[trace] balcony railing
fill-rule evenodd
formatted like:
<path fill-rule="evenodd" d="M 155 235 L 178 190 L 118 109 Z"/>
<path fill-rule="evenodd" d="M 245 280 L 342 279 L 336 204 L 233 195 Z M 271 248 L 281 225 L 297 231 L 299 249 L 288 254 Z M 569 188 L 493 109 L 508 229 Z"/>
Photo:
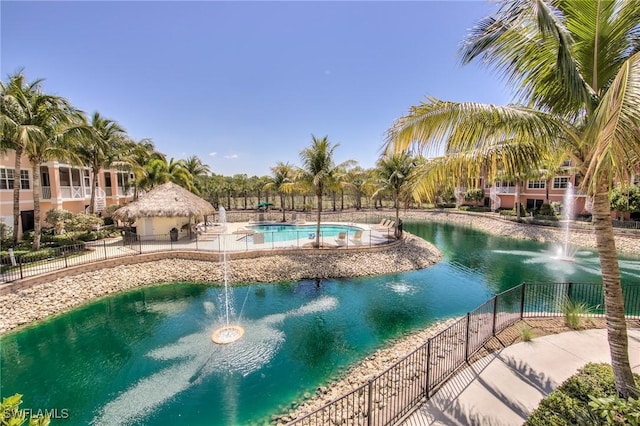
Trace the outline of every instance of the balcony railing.
<path fill-rule="evenodd" d="M 514 187 L 497 187 L 496 186 L 495 191 L 497 194 L 515 194 L 516 192 L 516 188 Z"/>
<path fill-rule="evenodd" d="M 44 186 L 40 189 L 42 189 L 42 199 L 51 199 L 51 187 L 49 186 Z"/>
<path fill-rule="evenodd" d="M 81 186 L 61 186 L 60 188 L 62 199 L 82 199 L 90 197 L 90 188 L 86 188 Z"/>

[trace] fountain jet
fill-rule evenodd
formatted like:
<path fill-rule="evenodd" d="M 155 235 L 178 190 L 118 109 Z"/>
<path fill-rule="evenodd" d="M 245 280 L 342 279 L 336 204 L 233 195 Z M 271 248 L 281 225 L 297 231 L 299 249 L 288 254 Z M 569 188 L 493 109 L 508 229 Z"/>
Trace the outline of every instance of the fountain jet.
<path fill-rule="evenodd" d="M 225 239 L 221 234 L 220 239 L 221 258 L 223 270 L 224 292 L 225 297 L 224 301 L 225 307 L 225 326 L 217 329 L 212 333 L 211 338 L 212 341 L 217 344 L 230 344 L 240 339 L 244 334 L 244 329 L 238 325 L 230 325 L 230 310 L 229 285 L 229 265 Z M 219 209 L 219 221 L 224 227 L 226 224 L 226 212 L 222 205 Z"/>

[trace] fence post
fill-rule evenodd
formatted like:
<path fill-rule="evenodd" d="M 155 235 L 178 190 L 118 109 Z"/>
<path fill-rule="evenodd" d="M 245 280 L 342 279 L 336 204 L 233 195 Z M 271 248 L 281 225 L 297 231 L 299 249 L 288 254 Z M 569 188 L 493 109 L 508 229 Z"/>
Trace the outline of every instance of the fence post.
<path fill-rule="evenodd" d="M 103 245 L 105 257 L 105 261 L 108 258 L 106 246 L 106 240 L 103 240 Z"/>
<path fill-rule="evenodd" d="M 466 328 L 465 349 L 465 361 L 468 362 L 469 356 L 469 348 L 470 328 L 470 312 L 468 312 L 466 318 Z"/>
<path fill-rule="evenodd" d="M 140 237 L 135 237 L 138 239 L 139 247 L 139 254 L 142 254 L 142 241 Z"/>
<path fill-rule="evenodd" d="M 373 379 L 369 379 L 368 384 L 368 389 L 367 410 L 367 425 L 370 426 L 372 425 L 372 387 Z"/>
<path fill-rule="evenodd" d="M 23 273 L 22 258 L 19 258 L 19 265 L 20 279 L 22 279 L 24 278 Z"/>
<path fill-rule="evenodd" d="M 567 298 L 570 302 L 572 299 L 572 282 L 569 282 L 568 285 L 567 294 Z"/>
<path fill-rule="evenodd" d="M 494 300 L 492 324 L 492 335 L 495 336 L 496 334 L 496 321 L 498 310 L 498 295 L 496 295 L 495 297 L 494 295 Z"/>
<path fill-rule="evenodd" d="M 429 399 L 430 395 L 430 373 L 431 367 L 430 369 L 431 347 L 431 343 L 432 339 L 430 337 L 427 341 L 427 345 L 426 364 L 426 378 L 425 395 L 426 399 Z"/>

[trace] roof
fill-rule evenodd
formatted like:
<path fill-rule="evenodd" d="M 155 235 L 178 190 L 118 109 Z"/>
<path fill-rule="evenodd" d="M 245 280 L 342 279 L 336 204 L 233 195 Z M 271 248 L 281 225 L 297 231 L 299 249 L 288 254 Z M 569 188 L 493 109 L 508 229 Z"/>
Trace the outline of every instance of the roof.
<path fill-rule="evenodd" d="M 112 215 L 114 219 L 126 221 L 132 221 L 138 218 L 145 217 L 180 217 L 203 216 L 215 213 L 214 207 L 208 202 L 185 189 L 173 183 L 169 182 L 154 188 L 136 200 L 129 203 L 115 211 Z"/>

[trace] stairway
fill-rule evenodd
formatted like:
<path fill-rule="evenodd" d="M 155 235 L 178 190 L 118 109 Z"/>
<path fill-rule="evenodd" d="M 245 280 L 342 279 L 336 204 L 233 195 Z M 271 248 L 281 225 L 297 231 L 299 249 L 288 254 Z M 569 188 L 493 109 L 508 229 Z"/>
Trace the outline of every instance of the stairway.
<path fill-rule="evenodd" d="M 501 202 L 501 198 L 498 196 L 497 191 L 495 186 L 492 186 L 490 192 L 490 198 L 492 202 L 492 208 L 491 206 L 492 211 L 496 211 L 500 208 Z"/>
<path fill-rule="evenodd" d="M 96 186 L 95 191 L 95 200 L 94 211 L 95 213 L 99 213 L 104 209 L 106 208 L 106 195 L 105 191 L 101 188 Z"/>

